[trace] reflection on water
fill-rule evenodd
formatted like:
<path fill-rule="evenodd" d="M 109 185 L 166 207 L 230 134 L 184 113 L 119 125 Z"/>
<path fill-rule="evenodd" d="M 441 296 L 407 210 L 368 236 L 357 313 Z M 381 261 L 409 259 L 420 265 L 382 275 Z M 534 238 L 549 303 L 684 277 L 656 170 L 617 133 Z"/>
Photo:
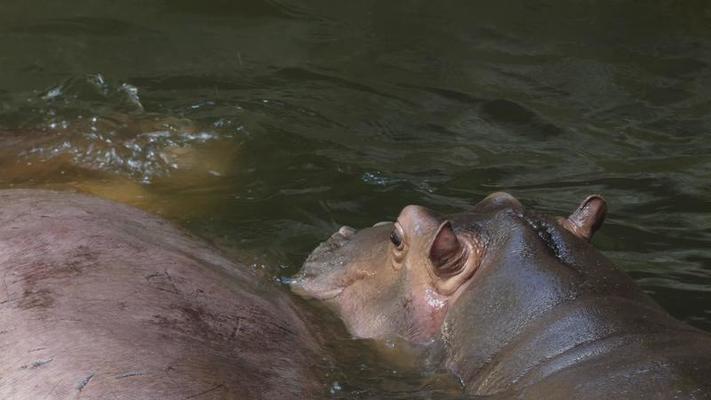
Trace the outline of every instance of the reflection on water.
<path fill-rule="evenodd" d="M 364 226 L 396 216 L 403 204 L 416 203 L 444 211 L 456 211 L 495 190 L 508 190 L 528 205 L 553 214 L 568 213 L 590 192 L 604 193 L 610 204 L 610 218 L 594 242 L 676 316 L 711 331 L 711 139 L 711 4 L 704 1 L 655 1 L 642 7 L 633 1 L 451 2 L 444 4 L 411 0 L 349 2 L 272 0 L 149 1 L 137 3 L 79 0 L 70 5 L 32 0 L 4 2 L 0 10 L 0 185 L 72 188 L 134 204 L 165 216 L 237 252 L 250 252 L 276 279 L 294 273 L 308 251 L 340 225 Z M 342 348 L 331 370 L 334 398 L 377 398 L 382 391 L 392 398 L 452 398 L 447 384 L 428 389 L 431 377 L 388 367 L 364 344 L 338 338 Z M 322 327 L 339 325 L 322 317 Z"/>

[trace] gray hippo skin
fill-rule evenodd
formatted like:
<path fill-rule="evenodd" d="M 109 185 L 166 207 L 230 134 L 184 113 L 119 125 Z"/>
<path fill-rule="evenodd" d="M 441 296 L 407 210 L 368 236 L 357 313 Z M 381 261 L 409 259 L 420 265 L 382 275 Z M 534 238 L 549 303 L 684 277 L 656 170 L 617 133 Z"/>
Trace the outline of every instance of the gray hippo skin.
<path fill-rule="evenodd" d="M 443 217 L 417 205 L 404 208 L 395 223 L 383 223 L 358 231 L 344 226 L 310 255 L 291 288 L 304 296 L 320 299 L 337 311 L 353 335 L 364 338 L 397 337 L 435 349 L 444 366 L 460 377 L 466 392 L 474 398 L 504 399 L 711 399 L 711 335 L 673 319 L 588 242 L 605 217 L 606 205 L 601 196 L 589 196 L 569 218 L 553 219 L 525 210 L 516 199 L 505 193 L 494 193 L 464 213 Z"/>
<path fill-rule="evenodd" d="M 131 207 L 81 195 L 37 190 L 0 190 L 0 400 L 101 399 L 105 400 L 220 399 L 293 399 L 312 398 L 323 392 L 315 370 L 318 346 L 286 293 L 269 287 L 258 288 L 257 279 L 220 255 L 216 250 L 161 220 Z"/>

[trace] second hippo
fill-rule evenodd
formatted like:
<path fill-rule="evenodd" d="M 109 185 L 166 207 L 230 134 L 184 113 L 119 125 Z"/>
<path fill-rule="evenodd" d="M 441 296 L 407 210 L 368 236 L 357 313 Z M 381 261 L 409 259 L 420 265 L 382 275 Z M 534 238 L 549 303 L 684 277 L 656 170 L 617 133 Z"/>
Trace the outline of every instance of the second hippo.
<path fill-rule="evenodd" d="M 37 190 L 0 190 L 0 400 L 186 400 L 311 399 L 323 397 L 321 342 L 306 323 L 307 318 L 286 293 L 262 283 L 248 269 L 224 257 L 215 248 L 160 219 L 132 207 L 77 194 Z"/>
<path fill-rule="evenodd" d="M 590 196 L 567 218 L 553 219 L 525 209 L 514 197 L 504 193 L 494 193 L 465 212 L 444 217 L 420 206 L 406 206 L 394 223 L 383 223 L 358 231 L 344 227 L 313 251 L 292 284 L 293 291 L 325 302 L 339 314 L 354 337 L 367 338 L 397 337 L 436 349 L 444 366 L 459 377 L 469 395 L 500 399 L 711 399 L 711 336 L 671 317 L 648 297 L 627 276 L 591 245 L 590 240 L 605 218 L 606 202 L 599 196 Z"/>

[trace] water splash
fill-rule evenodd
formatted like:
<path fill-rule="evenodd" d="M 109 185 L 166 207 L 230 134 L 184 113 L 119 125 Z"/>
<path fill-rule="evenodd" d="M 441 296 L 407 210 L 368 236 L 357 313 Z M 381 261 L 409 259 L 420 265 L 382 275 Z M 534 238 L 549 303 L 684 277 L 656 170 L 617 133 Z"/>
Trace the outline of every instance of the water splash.
<path fill-rule="evenodd" d="M 13 102 L 21 109 L 7 110 L 14 115 L 24 115 L 27 119 L 11 125 L 23 127 L 16 132 L 4 133 L 0 139 L 15 136 L 14 142 L 18 147 L 12 149 L 19 162 L 32 163 L 61 160 L 70 166 L 80 169 L 130 177 L 144 184 L 152 182 L 155 178 L 169 176 L 177 171 L 194 171 L 197 175 L 224 176 L 230 160 L 209 161 L 210 155 L 200 149 L 219 143 L 223 145 L 223 154 L 232 153 L 237 144 L 233 141 L 235 134 L 243 130 L 242 126 L 222 118 L 215 123 L 201 125 L 189 119 L 146 112 L 138 87 L 126 82 L 114 83 L 98 73 L 70 78 L 57 85 L 28 97 L 24 102 Z"/>
<path fill-rule="evenodd" d="M 221 138 L 216 132 L 195 131 L 191 128 L 183 126 L 186 122 L 178 120 L 169 122 L 161 120 L 148 121 L 148 125 L 156 124 L 158 129 L 127 136 L 120 128 L 131 130 L 130 126 L 120 126 L 106 129 L 104 121 L 92 117 L 88 130 L 82 130 L 66 136 L 60 134 L 60 140 L 42 144 L 20 153 L 20 157 L 28 159 L 38 158 L 43 161 L 66 157 L 76 166 L 87 169 L 123 174 L 136 178 L 145 183 L 150 183 L 153 178 L 167 176 L 173 171 L 196 167 L 195 147 Z M 221 175 L 220 171 L 211 169 L 207 172 L 213 175 Z M 67 129 L 64 124 L 61 129 Z"/>
<path fill-rule="evenodd" d="M 97 105 L 122 108 L 127 111 L 143 111 L 144 107 L 139 96 L 139 92 L 138 88 L 128 83 L 113 84 L 106 80 L 101 73 L 98 73 L 69 78 L 60 84 L 49 89 L 38 97 L 43 101 L 60 108 L 79 106 L 84 102 L 100 102 Z"/>

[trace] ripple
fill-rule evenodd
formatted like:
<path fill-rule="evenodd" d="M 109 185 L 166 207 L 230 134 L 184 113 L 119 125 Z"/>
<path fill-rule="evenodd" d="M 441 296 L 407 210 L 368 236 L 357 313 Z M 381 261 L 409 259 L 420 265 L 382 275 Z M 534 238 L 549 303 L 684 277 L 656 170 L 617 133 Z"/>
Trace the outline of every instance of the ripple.
<path fill-rule="evenodd" d="M 90 17 L 73 17 L 69 18 L 55 18 L 46 20 L 32 24 L 21 26 L 14 26 L 4 30 L 17 33 L 42 34 L 77 36 L 88 35 L 97 36 L 119 36 L 133 34 L 155 34 L 156 32 L 149 28 L 125 21 L 122 21 L 110 18 Z"/>

